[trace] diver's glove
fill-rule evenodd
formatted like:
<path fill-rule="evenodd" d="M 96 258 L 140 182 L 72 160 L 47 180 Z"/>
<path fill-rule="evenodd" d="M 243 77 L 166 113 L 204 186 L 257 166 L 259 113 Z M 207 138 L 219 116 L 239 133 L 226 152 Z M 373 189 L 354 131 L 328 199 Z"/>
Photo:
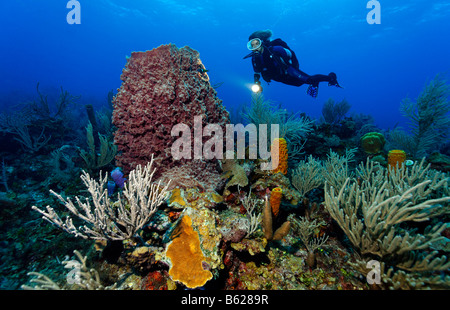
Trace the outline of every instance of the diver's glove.
<path fill-rule="evenodd" d="M 318 85 L 309 85 L 308 89 L 307 90 L 307 94 L 314 98 L 316 98 L 318 94 Z"/>

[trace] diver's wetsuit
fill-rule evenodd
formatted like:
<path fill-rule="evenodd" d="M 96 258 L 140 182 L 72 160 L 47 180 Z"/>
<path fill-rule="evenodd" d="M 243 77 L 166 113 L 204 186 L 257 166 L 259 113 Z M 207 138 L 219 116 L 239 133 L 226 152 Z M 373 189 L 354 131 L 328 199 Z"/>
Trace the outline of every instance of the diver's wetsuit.
<path fill-rule="evenodd" d="M 266 42 L 263 46 L 263 53 L 253 53 L 252 58 L 252 63 L 255 74 L 255 83 L 259 78 L 259 73 L 267 83 L 273 80 L 286 84 L 296 86 L 307 84 L 312 85 L 308 90 L 308 94 L 314 97 L 317 97 L 317 89 L 320 82 L 327 82 L 331 85 L 339 85 L 336 80 L 336 76 L 333 72 L 328 75 L 317 74 L 315 75 L 309 75 L 299 69 L 299 64 L 294 52 L 279 45 L 270 45 L 271 42 Z"/>

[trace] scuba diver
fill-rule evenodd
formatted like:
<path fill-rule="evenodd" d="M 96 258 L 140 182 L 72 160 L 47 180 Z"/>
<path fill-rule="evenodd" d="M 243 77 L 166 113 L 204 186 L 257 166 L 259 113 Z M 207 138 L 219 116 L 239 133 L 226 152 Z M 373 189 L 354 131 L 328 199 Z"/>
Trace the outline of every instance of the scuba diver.
<path fill-rule="evenodd" d="M 317 97 L 319 84 L 321 82 L 328 82 L 328 86 L 334 86 L 342 88 L 337 81 L 336 73 L 332 72 L 327 75 L 318 74 L 314 75 L 309 75 L 299 69 L 299 63 L 294 51 L 290 49 L 286 43 L 282 39 L 269 40 L 272 35 L 272 30 L 263 30 L 252 33 L 249 37 L 249 41 L 246 47 L 253 52 L 244 57 L 244 59 L 251 57 L 254 71 L 254 85 L 251 89 L 255 92 L 261 92 L 262 90 L 260 79 L 261 74 L 265 81 L 269 83 L 272 80 L 295 86 L 300 86 L 304 84 L 308 84 L 307 94 L 315 98 Z"/>

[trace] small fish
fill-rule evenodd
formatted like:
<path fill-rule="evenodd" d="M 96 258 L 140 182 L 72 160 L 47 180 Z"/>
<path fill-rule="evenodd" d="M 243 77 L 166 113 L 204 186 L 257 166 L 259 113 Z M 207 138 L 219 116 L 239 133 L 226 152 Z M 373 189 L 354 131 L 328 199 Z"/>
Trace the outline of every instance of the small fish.
<path fill-rule="evenodd" d="M 405 166 L 410 167 L 408 166 L 412 166 L 414 163 L 414 161 L 413 160 L 406 160 L 405 162 Z"/>
<path fill-rule="evenodd" d="M 202 74 L 207 73 L 205 72 L 209 72 L 210 71 L 204 68 L 199 68 L 197 71 Z"/>
<path fill-rule="evenodd" d="M 122 177 L 125 175 L 123 173 L 119 167 L 117 167 L 111 172 L 111 176 L 114 181 L 115 185 L 120 188 L 123 188 L 125 183 L 127 179 Z"/>

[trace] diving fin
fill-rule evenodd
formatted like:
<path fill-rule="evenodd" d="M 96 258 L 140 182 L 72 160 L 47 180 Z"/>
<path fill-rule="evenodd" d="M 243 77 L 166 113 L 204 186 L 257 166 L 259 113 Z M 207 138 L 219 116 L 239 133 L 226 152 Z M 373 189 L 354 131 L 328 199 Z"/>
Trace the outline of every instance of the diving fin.
<path fill-rule="evenodd" d="M 331 80 L 328 84 L 328 86 L 335 86 L 339 88 L 343 88 L 342 85 L 341 87 L 337 81 L 337 77 L 335 73 L 333 72 L 329 73 L 328 75 L 331 79 Z"/>

